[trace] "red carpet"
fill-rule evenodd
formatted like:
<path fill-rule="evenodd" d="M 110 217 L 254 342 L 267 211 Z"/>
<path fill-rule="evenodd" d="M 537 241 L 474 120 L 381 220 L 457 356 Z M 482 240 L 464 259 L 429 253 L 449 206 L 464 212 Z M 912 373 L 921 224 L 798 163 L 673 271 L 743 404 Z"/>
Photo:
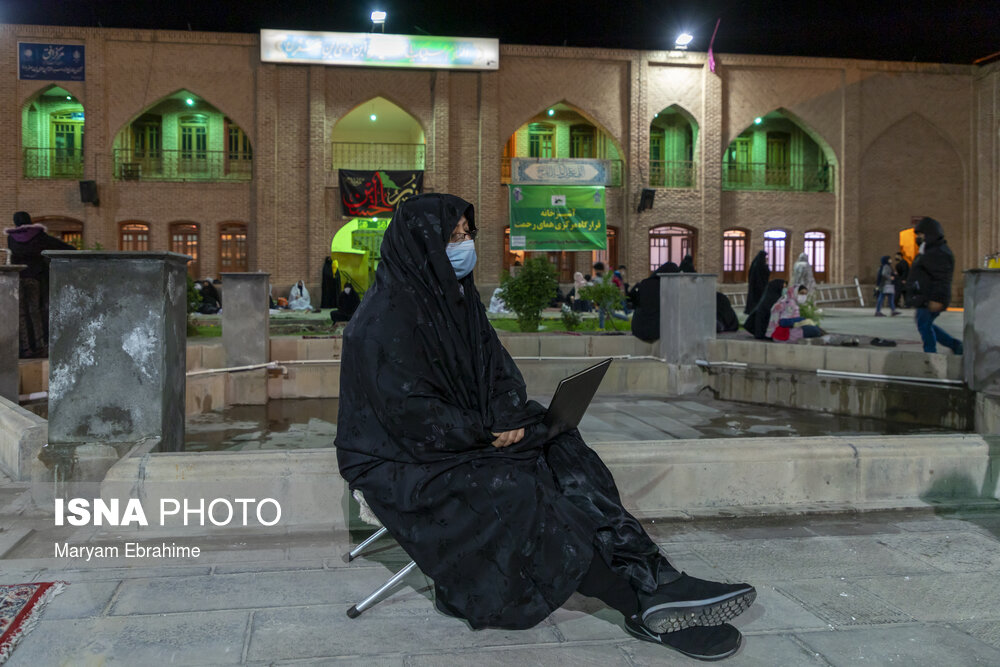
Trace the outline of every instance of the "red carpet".
<path fill-rule="evenodd" d="M 31 631 L 40 618 L 44 608 L 51 599 L 62 591 L 68 583 L 59 581 L 18 584 L 0 584 L 0 665 L 8 659 L 19 640 Z"/>

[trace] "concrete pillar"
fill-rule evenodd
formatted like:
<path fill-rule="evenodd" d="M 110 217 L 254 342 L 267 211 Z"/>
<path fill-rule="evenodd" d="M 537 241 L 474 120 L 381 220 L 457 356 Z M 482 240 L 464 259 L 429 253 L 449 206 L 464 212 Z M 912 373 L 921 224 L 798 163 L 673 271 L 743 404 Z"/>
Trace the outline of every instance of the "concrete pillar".
<path fill-rule="evenodd" d="M 970 389 L 1000 396 L 1000 269 L 973 269 L 965 271 L 964 300 L 963 359 L 964 377 Z"/>
<path fill-rule="evenodd" d="M 222 277 L 224 293 L 222 315 L 223 342 L 227 367 L 245 366 L 269 362 L 269 273 L 223 273 Z M 267 370 L 262 369 L 226 374 L 226 405 L 264 405 L 268 402 L 267 385 Z"/>
<path fill-rule="evenodd" d="M 716 338 L 716 274 L 674 273 L 670 274 L 658 274 L 660 279 L 660 321 L 659 356 L 670 364 L 693 365 L 697 359 L 706 359 L 708 341 Z"/>
<path fill-rule="evenodd" d="M 0 313 L 4 314 L 0 319 L 0 396 L 16 404 L 18 403 L 19 383 L 19 272 L 26 267 L 22 265 L 0 265 Z"/>
<path fill-rule="evenodd" d="M 50 260 L 49 441 L 51 445 L 75 448 L 84 444 L 111 447 L 120 455 L 135 443 L 159 437 L 161 451 L 182 451 L 184 440 L 186 348 L 186 265 L 190 257 L 168 252 L 45 251 Z"/>
<path fill-rule="evenodd" d="M 227 367 L 250 365 L 269 362 L 269 303 L 268 299 L 269 273 L 223 273 L 222 277 L 224 293 L 222 315 L 222 335 Z"/>

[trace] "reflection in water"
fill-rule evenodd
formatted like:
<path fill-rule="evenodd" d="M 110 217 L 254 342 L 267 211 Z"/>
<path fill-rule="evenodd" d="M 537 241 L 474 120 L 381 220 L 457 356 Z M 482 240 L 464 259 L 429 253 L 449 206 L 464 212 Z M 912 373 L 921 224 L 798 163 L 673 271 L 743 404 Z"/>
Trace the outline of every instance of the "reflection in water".
<path fill-rule="evenodd" d="M 587 443 L 737 437 L 810 437 L 832 435 L 887 435 L 946 432 L 951 430 L 874 419 L 832 415 L 817 412 L 722 401 L 700 397 L 656 398 L 609 397 L 596 399 L 581 422 L 580 430 Z M 186 451 L 201 451 L 324 448 L 334 446 L 338 408 L 338 399 L 271 400 L 266 406 L 235 406 L 221 411 L 188 417 L 186 424 Z"/>

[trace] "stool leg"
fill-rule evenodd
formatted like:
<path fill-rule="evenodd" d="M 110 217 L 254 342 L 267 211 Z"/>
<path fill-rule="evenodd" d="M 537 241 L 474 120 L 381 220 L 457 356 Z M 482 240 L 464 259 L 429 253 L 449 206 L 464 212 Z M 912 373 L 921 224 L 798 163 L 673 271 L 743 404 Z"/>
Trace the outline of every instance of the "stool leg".
<path fill-rule="evenodd" d="M 363 552 L 365 548 L 387 533 L 387 529 L 383 526 L 369 537 L 362 542 L 356 547 L 350 551 L 347 557 L 347 562 L 351 561 Z"/>
<path fill-rule="evenodd" d="M 393 587 L 416 567 L 415 561 L 411 562 L 394 575 L 375 591 L 363 600 L 350 608 L 346 613 L 351 618 L 356 618 L 368 608 L 377 603 L 383 594 Z"/>

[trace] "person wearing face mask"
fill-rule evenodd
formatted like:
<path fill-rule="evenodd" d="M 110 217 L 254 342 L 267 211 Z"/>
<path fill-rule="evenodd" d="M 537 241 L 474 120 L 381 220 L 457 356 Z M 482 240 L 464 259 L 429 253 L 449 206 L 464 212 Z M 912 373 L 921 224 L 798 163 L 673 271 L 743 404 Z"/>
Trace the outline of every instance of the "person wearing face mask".
<path fill-rule="evenodd" d="M 950 301 L 952 276 L 954 271 L 954 256 L 945 239 L 941 224 L 933 218 L 924 217 L 913 227 L 919 248 L 918 254 L 910 268 L 907 284 L 910 303 L 916 310 L 915 317 L 917 329 L 921 336 L 925 353 L 936 353 L 938 341 L 956 354 L 963 354 L 963 343 L 934 324 L 934 320 L 947 308 Z"/>
<path fill-rule="evenodd" d="M 794 343 L 804 338 L 820 337 L 824 333 L 813 320 L 800 316 L 800 306 L 806 303 L 808 296 L 808 288 L 804 285 L 791 285 L 783 297 L 772 306 L 770 319 L 766 332 L 766 336 L 777 342 L 785 342 Z"/>
<path fill-rule="evenodd" d="M 375 280 L 344 332 L 336 445 L 340 473 L 352 489 L 361 491 L 374 514 L 434 585 L 435 606 L 443 613 L 465 619 L 472 628 L 527 629 L 540 623 L 577 591 L 596 598 L 624 614 L 627 633 L 701 659 L 717 659 L 734 654 L 742 641 L 738 630 L 726 622 L 749 607 L 757 594 L 751 585 L 707 582 L 676 571 L 636 519 L 625 510 L 610 471 L 575 429 L 550 437 L 543 420 L 545 407 L 527 399 L 525 381 L 489 322 L 474 281 L 476 224 L 475 207 L 457 196 L 437 193 L 413 196 L 399 205 L 385 233 Z"/>

